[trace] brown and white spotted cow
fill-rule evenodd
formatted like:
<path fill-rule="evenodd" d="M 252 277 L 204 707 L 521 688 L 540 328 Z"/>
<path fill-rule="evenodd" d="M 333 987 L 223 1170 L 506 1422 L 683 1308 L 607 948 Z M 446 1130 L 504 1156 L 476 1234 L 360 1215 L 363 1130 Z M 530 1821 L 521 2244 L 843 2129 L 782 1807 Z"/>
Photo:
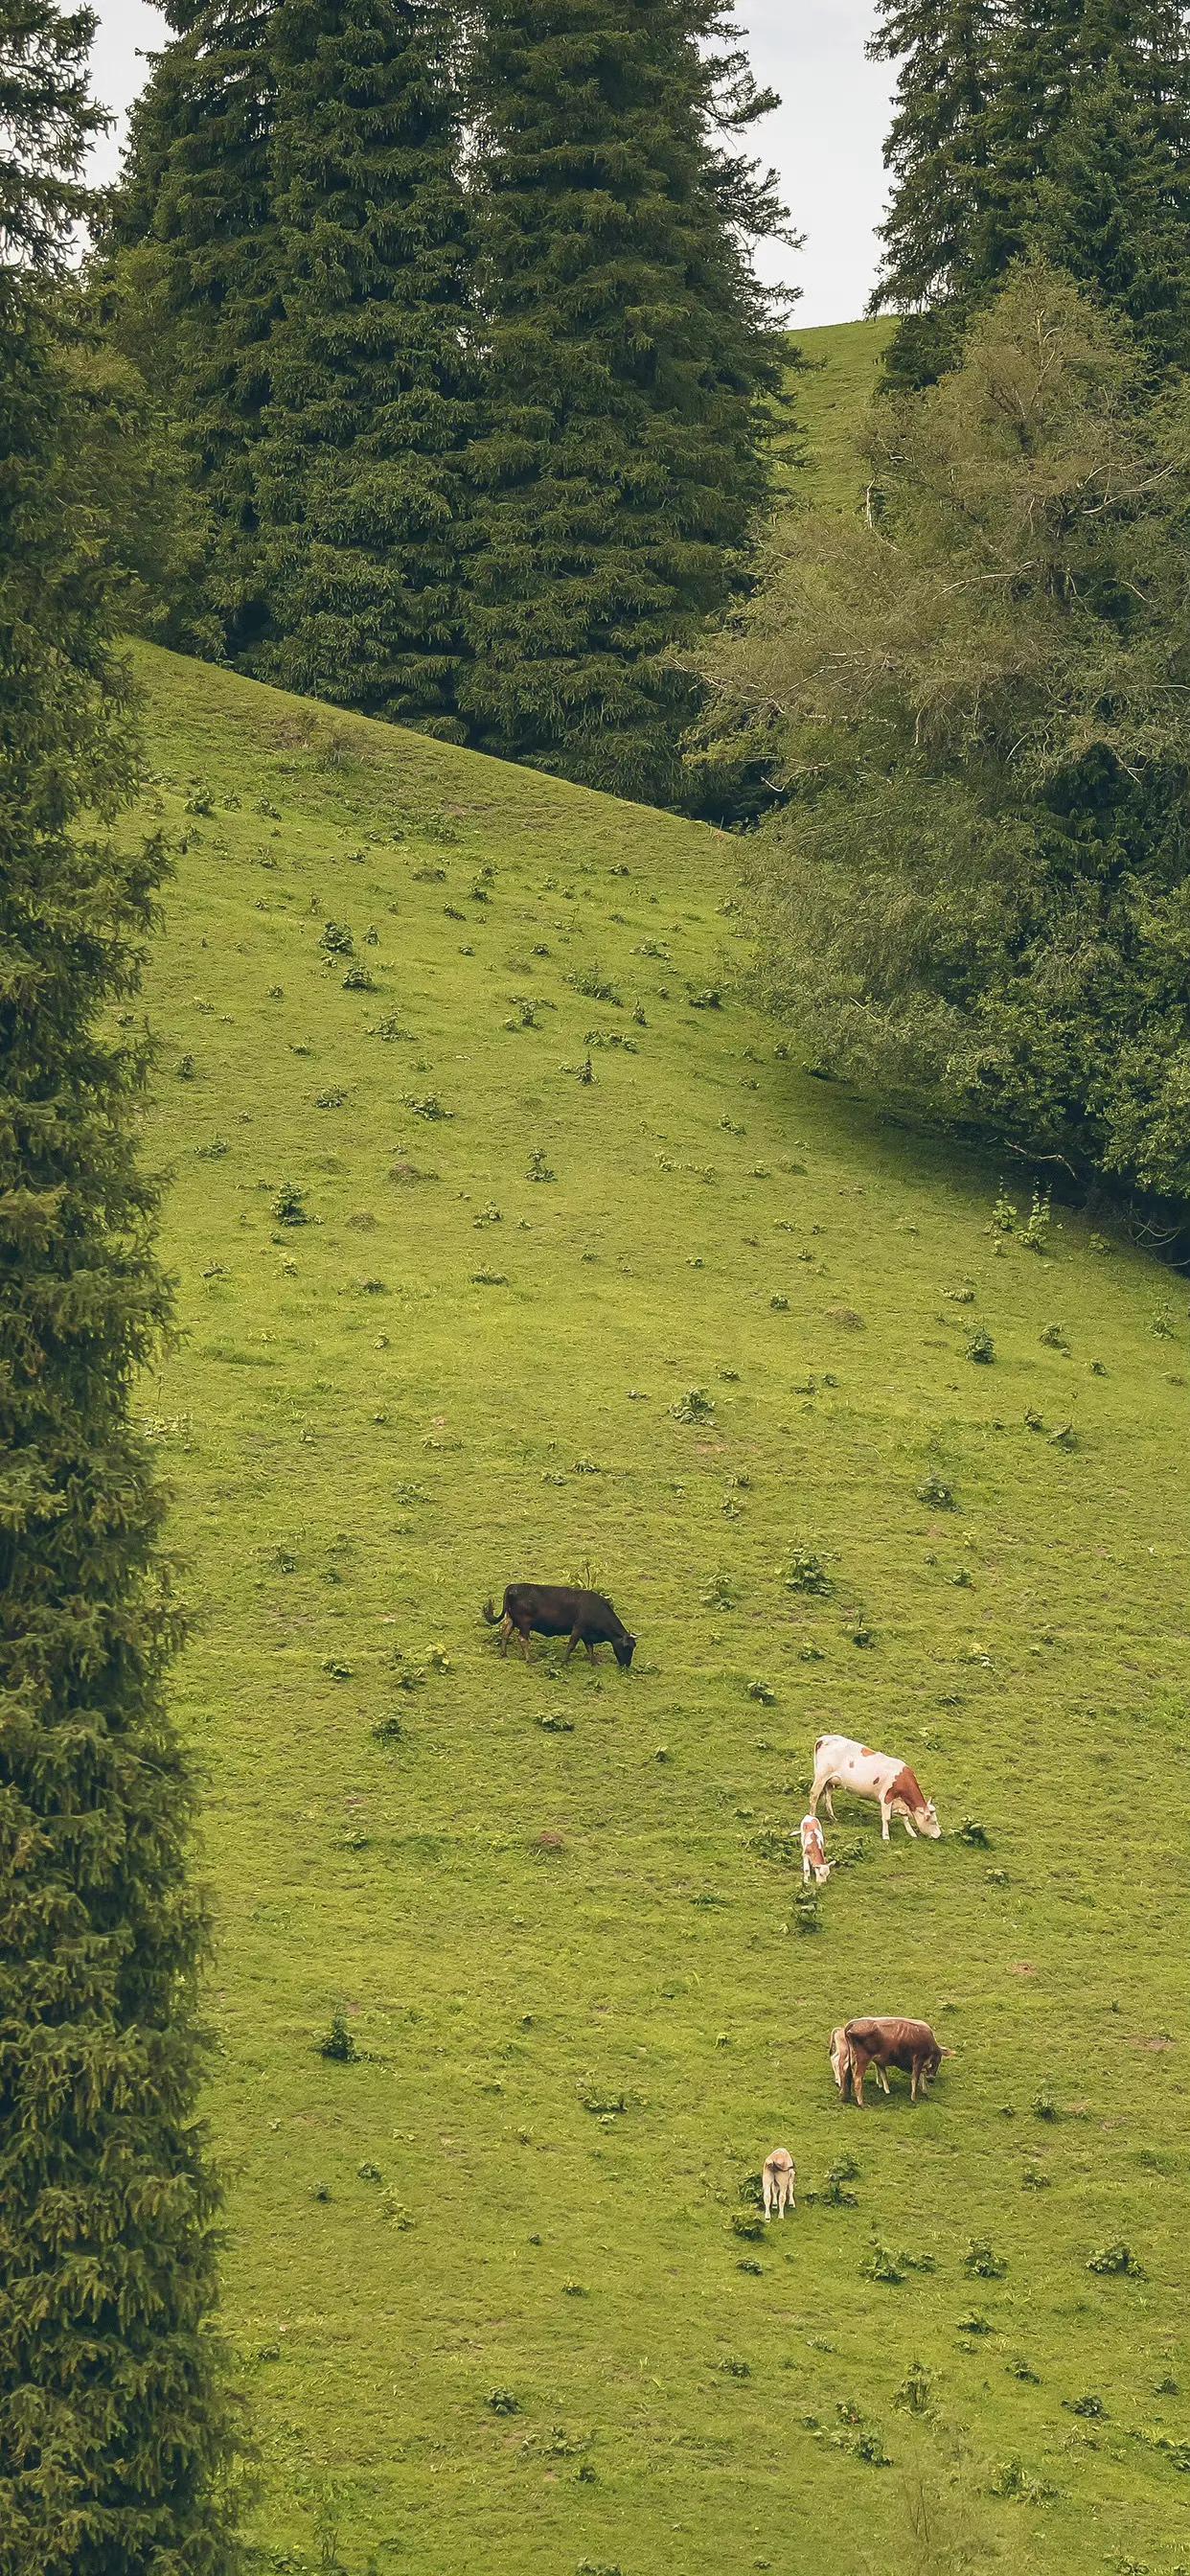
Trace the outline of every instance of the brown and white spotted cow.
<path fill-rule="evenodd" d="M 835 1822 L 831 1791 L 835 1785 L 879 1803 L 884 1841 L 890 1841 L 890 1818 L 899 1816 L 911 1837 L 941 1838 L 941 1830 L 933 1801 L 925 1797 L 913 1771 L 896 1757 L 887 1756 L 843 1736 L 826 1736 L 816 1741 L 814 1777 L 810 1797 L 811 1813 L 816 1817 L 819 1802 L 824 1799 L 828 1816 Z"/>

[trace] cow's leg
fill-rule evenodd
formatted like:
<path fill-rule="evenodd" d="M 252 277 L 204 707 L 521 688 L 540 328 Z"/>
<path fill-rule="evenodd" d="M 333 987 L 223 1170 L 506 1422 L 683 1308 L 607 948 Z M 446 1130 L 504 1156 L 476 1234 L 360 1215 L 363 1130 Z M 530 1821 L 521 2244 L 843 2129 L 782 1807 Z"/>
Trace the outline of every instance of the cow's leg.
<path fill-rule="evenodd" d="M 527 1628 L 521 1628 L 517 1630 L 524 1659 L 527 1664 L 531 1659 L 531 1631 Z"/>
<path fill-rule="evenodd" d="M 803 1880 L 804 1884 L 809 1885 L 811 1873 L 808 1854 L 803 1853 Z"/>
<path fill-rule="evenodd" d="M 595 1656 L 594 1644 L 590 1639 L 584 1640 L 588 1662 L 593 1665 L 596 1659 Z"/>
<path fill-rule="evenodd" d="M 882 1797 L 880 1804 L 880 1809 L 882 1829 L 882 1838 L 885 1843 L 890 1842 L 890 1824 L 891 1810 Z"/>
<path fill-rule="evenodd" d="M 513 1631 L 513 1622 L 510 1615 L 506 1613 L 501 1622 L 499 1631 L 500 1639 L 500 1651 L 502 1656 L 506 1656 Z"/>
<path fill-rule="evenodd" d="M 575 1648 L 580 1641 L 580 1629 L 576 1626 L 569 1637 L 563 1658 L 563 1663 L 569 1663 Z"/>
<path fill-rule="evenodd" d="M 863 2085 L 868 2062 L 855 2048 L 853 2043 L 851 2057 L 851 2069 L 853 2093 L 858 2107 L 863 2109 Z"/>
<path fill-rule="evenodd" d="M 914 1827 L 907 1813 L 902 1815 L 902 1819 L 907 1833 L 912 1840 L 918 1838 Z"/>
<path fill-rule="evenodd" d="M 886 2070 L 877 2063 L 875 2071 L 886 2097 L 890 2097 L 891 2090 Z"/>

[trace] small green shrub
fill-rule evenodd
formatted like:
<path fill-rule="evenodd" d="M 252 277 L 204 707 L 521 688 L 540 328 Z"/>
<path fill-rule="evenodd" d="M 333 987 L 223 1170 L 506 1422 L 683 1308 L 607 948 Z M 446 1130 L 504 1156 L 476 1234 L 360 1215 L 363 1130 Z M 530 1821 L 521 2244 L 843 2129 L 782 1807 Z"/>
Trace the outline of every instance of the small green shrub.
<path fill-rule="evenodd" d="M 343 2011 L 340 2007 L 333 2014 L 329 2030 L 317 2044 L 317 2053 L 333 2062 L 350 2063 L 358 2061 L 360 2053 L 354 2037 L 347 2024 Z"/>
<path fill-rule="evenodd" d="M 347 992 L 373 993 L 376 989 L 374 979 L 362 963 L 356 961 L 350 965 L 342 980 L 342 989 Z"/>
<path fill-rule="evenodd" d="M 557 1176 L 555 1171 L 548 1165 L 543 1149 L 533 1148 L 530 1153 L 527 1175 L 530 1182 L 545 1184 L 554 1182 Z"/>
<path fill-rule="evenodd" d="M 1021 1237 L 1022 1247 L 1040 1255 L 1048 1254 L 1052 1219 L 1052 1197 L 1049 1191 L 1042 1195 L 1035 1189 L 1032 1195 L 1030 1214 Z"/>
<path fill-rule="evenodd" d="M 520 2411 L 520 2402 L 513 2392 L 505 2388 L 497 2387 L 489 2392 L 485 2401 L 489 2409 L 497 2415 L 510 2416 Z"/>
<path fill-rule="evenodd" d="M 931 1509 L 953 1511 L 958 1509 L 953 1489 L 938 1473 L 931 1471 L 917 1491 L 917 1499 Z"/>
<path fill-rule="evenodd" d="M 966 1336 L 966 1345 L 967 1355 L 974 1365 L 991 1365 L 995 1358 L 995 1348 L 992 1336 L 986 1328 L 978 1327 Z"/>
<path fill-rule="evenodd" d="M 834 1586 L 824 1561 L 819 1555 L 808 1550 L 795 1550 L 784 1579 L 787 1587 L 792 1591 L 816 1597 L 828 1597 L 833 1593 Z"/>
<path fill-rule="evenodd" d="M 305 1225 L 310 1222 L 303 1192 L 297 1185 L 290 1182 L 283 1182 L 278 1188 L 271 1203 L 271 1212 L 278 1222 L 293 1227 Z"/>
<path fill-rule="evenodd" d="M 969 2275 L 983 2279 L 997 2279 L 1003 2277 L 1007 2270 L 1007 2264 L 995 2251 L 990 2242 L 983 2240 L 974 2240 L 969 2243 L 964 2258 L 964 2267 Z"/>
<path fill-rule="evenodd" d="M 1101 2276 L 1124 2276 L 1136 2279 L 1144 2278 L 1143 2268 L 1127 2243 L 1116 2241 L 1094 2251 L 1088 2259 L 1087 2270 Z"/>
<path fill-rule="evenodd" d="M 670 1404 L 669 1411 L 674 1419 L 685 1424 L 712 1424 L 716 1417 L 715 1405 L 707 1390 L 697 1386 L 691 1388 Z"/>
<path fill-rule="evenodd" d="M 347 925 L 327 919 L 324 924 L 318 943 L 328 957 L 338 956 L 351 958 L 354 954 L 355 946 L 353 934 Z"/>

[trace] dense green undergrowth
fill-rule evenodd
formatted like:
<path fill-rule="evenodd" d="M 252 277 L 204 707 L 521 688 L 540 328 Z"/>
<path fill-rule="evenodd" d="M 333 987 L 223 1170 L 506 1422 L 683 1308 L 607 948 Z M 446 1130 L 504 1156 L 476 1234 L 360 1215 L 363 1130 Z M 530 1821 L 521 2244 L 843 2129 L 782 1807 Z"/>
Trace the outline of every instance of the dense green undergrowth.
<path fill-rule="evenodd" d="M 197 1623 L 176 1687 L 207 1789 L 204 1860 L 216 1901 L 214 2132 L 231 2188 L 225 2297 L 260 2441 L 259 2566 L 421 2576 L 673 2576 L 974 2566 L 986 2546 L 1012 2569 L 1175 2568 L 1190 2463 L 1184 2205 L 1187 1290 L 1137 1252 L 1059 1214 L 1027 1231 L 1032 1175 L 983 1165 L 913 1139 L 797 1069 L 732 989 L 745 953 L 731 908 L 729 840 L 146 651 L 153 767 L 145 809 L 178 854 L 147 997 L 161 1062 L 150 1149 L 173 1169 L 165 1226 L 183 1339 L 143 1398 L 175 1500 Z M 875 1814 L 840 1801 L 832 1880 L 808 1913 L 793 1859 L 815 1737 L 830 1727 L 904 1754 L 937 1800 L 946 1839 L 881 1849 Z M 479 1605 L 510 1578 L 597 1580 L 641 1639 L 633 1672 L 500 1657 Z M 876 2009 L 926 2015 L 953 2051 L 929 2104 L 837 2102 L 826 2050 L 836 2020 Z M 778 2142 L 799 2164 L 797 2216 L 764 2233 L 750 2182 Z"/>

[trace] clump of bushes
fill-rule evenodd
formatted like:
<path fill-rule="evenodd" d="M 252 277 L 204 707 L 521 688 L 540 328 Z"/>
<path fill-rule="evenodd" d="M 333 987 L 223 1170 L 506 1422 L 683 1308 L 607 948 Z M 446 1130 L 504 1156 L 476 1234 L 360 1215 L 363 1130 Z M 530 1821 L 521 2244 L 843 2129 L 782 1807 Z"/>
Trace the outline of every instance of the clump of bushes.
<path fill-rule="evenodd" d="M 278 1188 L 271 1203 L 273 1215 L 277 1222 L 290 1226 L 301 1226 L 310 1222 L 303 1191 L 293 1182 L 282 1182 Z"/>
<path fill-rule="evenodd" d="M 953 1487 L 935 1471 L 931 1471 L 917 1490 L 917 1499 L 931 1509 L 953 1511 L 958 1509 Z"/>
<path fill-rule="evenodd" d="M 978 1327 L 966 1336 L 966 1348 L 969 1359 L 976 1365 L 991 1365 L 995 1358 L 995 1348 L 992 1336 L 986 1328 Z"/>

